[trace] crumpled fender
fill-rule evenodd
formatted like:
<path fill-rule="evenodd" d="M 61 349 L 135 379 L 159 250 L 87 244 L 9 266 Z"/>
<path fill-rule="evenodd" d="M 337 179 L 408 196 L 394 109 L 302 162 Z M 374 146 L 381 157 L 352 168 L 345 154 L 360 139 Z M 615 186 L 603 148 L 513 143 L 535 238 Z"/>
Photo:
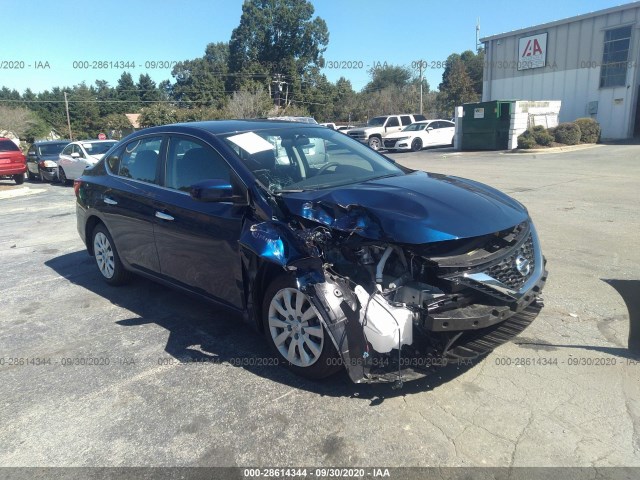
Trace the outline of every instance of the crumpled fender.
<path fill-rule="evenodd" d="M 296 237 L 294 233 L 284 225 L 274 222 L 263 222 L 261 223 L 246 224 L 239 240 L 241 248 L 246 249 L 252 252 L 257 256 L 268 261 L 284 267 L 295 261 L 309 257 L 309 255 L 300 239 Z"/>

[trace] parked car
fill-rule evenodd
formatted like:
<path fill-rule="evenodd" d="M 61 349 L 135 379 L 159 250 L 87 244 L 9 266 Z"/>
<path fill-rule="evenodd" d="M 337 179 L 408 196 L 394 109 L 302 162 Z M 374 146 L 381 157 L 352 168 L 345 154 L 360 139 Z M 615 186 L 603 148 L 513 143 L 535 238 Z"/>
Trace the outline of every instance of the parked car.
<path fill-rule="evenodd" d="M 354 126 L 350 125 L 339 125 L 332 122 L 328 122 L 324 123 L 320 123 L 320 125 L 327 127 L 340 132 L 345 133 L 350 129 L 355 128 Z"/>
<path fill-rule="evenodd" d="M 69 144 L 71 140 L 56 140 L 52 141 L 40 141 L 33 143 L 27 152 L 27 172 L 28 178 L 32 181 L 38 179 L 45 181 L 52 181 L 57 180 L 57 164 L 60 154 L 65 147 Z"/>
<path fill-rule="evenodd" d="M 366 127 L 350 129 L 347 133 L 349 136 L 361 142 L 369 145 L 372 149 L 377 150 L 383 147 L 383 139 L 392 133 L 400 131 L 403 127 L 411 124 L 415 122 L 425 120 L 424 115 L 418 114 L 403 114 L 399 115 L 388 115 L 376 117 L 369 120 Z"/>
<path fill-rule="evenodd" d="M 86 168 L 95 165 L 113 145 L 119 143 L 115 140 L 87 140 L 74 142 L 67 145 L 60 154 L 57 169 L 57 174 L 58 180 L 64 184 L 81 176 Z"/>
<path fill-rule="evenodd" d="M 24 175 L 26 171 L 26 160 L 24 155 L 18 146 L 9 138 L 0 137 L 0 178 L 5 177 L 13 178 L 16 184 L 21 185 L 24 181 Z"/>
<path fill-rule="evenodd" d="M 419 121 L 407 126 L 398 132 L 387 135 L 384 140 L 384 148 L 390 151 L 405 150 L 418 151 L 425 147 L 432 146 L 453 145 L 455 132 L 455 124 L 447 120 L 439 120 Z"/>
<path fill-rule="evenodd" d="M 425 375 L 435 360 L 477 358 L 519 333 L 537 316 L 542 306 L 540 295 L 548 275 L 535 228 L 523 204 L 490 187 L 471 180 L 413 170 L 398 165 L 364 145 L 329 128 L 298 123 L 236 120 L 187 123 L 150 128 L 131 134 L 74 182 L 78 231 L 105 282 L 114 285 L 125 283 L 133 272 L 212 301 L 249 318 L 262 331 L 280 363 L 309 378 L 326 377 L 345 365 L 353 382 L 401 381 Z M 322 162 L 309 162 L 305 151 L 323 145 Z M 288 163 L 279 161 L 277 146 L 287 155 Z"/>
<path fill-rule="evenodd" d="M 278 117 L 269 117 L 268 120 L 274 120 L 294 122 L 303 123 L 313 124 L 317 125 L 319 123 L 312 117 L 289 116 L 280 116 Z"/>

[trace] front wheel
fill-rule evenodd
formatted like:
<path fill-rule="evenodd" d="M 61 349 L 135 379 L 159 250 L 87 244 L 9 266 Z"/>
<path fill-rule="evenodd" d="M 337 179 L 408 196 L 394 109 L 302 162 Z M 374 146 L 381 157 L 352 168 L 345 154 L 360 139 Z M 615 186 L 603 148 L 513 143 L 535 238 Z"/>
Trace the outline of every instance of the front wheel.
<path fill-rule="evenodd" d="M 421 150 L 423 145 L 422 144 L 422 140 L 418 138 L 417 138 L 413 140 L 411 144 L 411 151 L 416 152 Z"/>
<path fill-rule="evenodd" d="M 310 379 L 320 379 L 331 375 L 340 369 L 339 364 L 339 358 L 331 339 L 325 330 L 320 320 L 319 315 L 306 294 L 298 289 L 288 276 L 280 276 L 273 281 L 266 292 L 263 304 L 263 319 L 266 335 L 271 348 L 291 371 L 297 374 Z"/>
<path fill-rule="evenodd" d="M 17 174 L 13 176 L 13 178 L 16 184 L 19 185 L 23 184 L 24 180 L 24 174 Z"/>
<path fill-rule="evenodd" d="M 35 181 L 36 179 L 36 175 L 35 175 L 29 170 L 27 170 L 27 174 L 29 182 L 30 181 Z"/>
<path fill-rule="evenodd" d="M 381 147 L 381 139 L 378 137 L 370 137 L 368 141 L 368 143 L 369 147 L 376 151 L 380 149 Z"/>
<path fill-rule="evenodd" d="M 59 166 L 58 169 L 58 178 L 60 182 L 63 186 L 67 184 L 68 184 L 68 180 L 64 171 L 62 167 Z"/>
<path fill-rule="evenodd" d="M 99 271 L 106 282 L 112 285 L 120 285 L 126 283 L 130 277 L 130 272 L 124 269 L 110 234 L 103 224 L 98 224 L 93 231 L 92 240 L 94 257 Z"/>

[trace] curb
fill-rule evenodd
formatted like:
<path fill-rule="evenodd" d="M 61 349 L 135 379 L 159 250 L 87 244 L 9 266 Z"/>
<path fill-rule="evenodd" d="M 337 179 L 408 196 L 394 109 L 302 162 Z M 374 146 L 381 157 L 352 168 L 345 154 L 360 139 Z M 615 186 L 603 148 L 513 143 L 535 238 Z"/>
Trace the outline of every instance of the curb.
<path fill-rule="evenodd" d="M 540 149 L 517 149 L 507 152 L 502 153 L 502 155 L 510 155 L 533 154 L 545 154 L 567 152 L 583 150 L 604 146 L 604 144 L 580 144 L 582 145 L 577 145 L 560 147 L 556 147 Z"/>

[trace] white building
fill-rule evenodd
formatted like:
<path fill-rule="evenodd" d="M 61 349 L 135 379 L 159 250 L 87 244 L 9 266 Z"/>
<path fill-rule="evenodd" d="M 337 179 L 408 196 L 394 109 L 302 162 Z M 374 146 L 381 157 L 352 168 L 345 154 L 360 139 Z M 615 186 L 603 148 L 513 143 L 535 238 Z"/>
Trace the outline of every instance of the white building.
<path fill-rule="evenodd" d="M 638 65 L 640 61 L 640 1 L 541 25 L 482 38 L 485 48 L 485 62 L 482 100 L 560 100 L 562 104 L 559 118 L 560 122 L 572 121 L 581 117 L 592 117 L 601 124 L 603 139 L 629 138 L 640 134 L 640 77 Z"/>

